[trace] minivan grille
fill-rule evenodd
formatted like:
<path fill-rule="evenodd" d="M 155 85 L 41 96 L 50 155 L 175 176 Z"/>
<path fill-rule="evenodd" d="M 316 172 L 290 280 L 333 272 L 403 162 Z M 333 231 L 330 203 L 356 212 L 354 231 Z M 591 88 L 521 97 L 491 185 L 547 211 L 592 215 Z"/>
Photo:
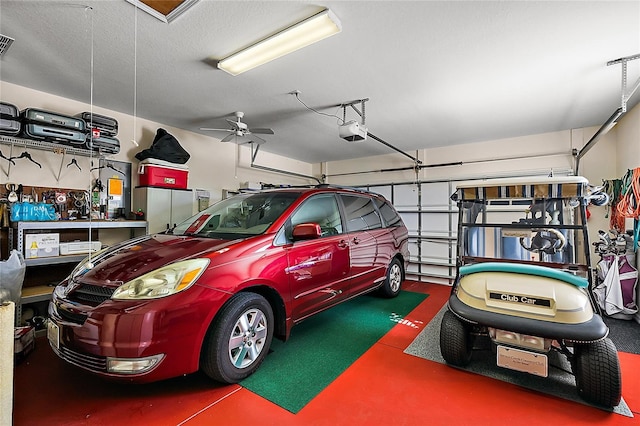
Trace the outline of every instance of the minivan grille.
<path fill-rule="evenodd" d="M 100 286 L 83 284 L 69 294 L 68 299 L 71 301 L 91 306 L 96 306 L 109 299 L 116 289 Z"/>
<path fill-rule="evenodd" d="M 58 351 L 58 355 L 63 359 L 68 362 L 91 371 L 100 372 L 106 372 L 107 369 L 106 364 L 106 357 L 79 353 L 61 345 Z"/>
<path fill-rule="evenodd" d="M 62 308 L 58 306 L 56 310 L 57 314 L 64 320 L 70 322 L 78 324 L 83 324 L 86 320 L 88 316 L 84 314 L 74 313 Z"/>

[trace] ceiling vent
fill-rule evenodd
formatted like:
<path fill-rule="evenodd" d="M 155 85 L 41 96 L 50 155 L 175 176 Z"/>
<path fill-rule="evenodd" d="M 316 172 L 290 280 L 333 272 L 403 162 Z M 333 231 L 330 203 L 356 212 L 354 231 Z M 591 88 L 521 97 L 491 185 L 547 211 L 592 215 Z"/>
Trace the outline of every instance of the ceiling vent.
<path fill-rule="evenodd" d="M 4 35 L 0 34 L 0 57 L 4 55 L 11 45 L 13 43 L 14 39 Z"/>

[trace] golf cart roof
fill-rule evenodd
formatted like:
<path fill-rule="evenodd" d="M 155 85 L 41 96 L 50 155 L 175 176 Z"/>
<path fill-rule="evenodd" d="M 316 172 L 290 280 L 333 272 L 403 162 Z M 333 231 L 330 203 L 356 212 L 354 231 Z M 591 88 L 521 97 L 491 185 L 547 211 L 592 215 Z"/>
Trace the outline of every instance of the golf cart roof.
<path fill-rule="evenodd" d="M 561 176 L 557 177 L 538 176 L 534 177 L 525 177 L 479 180 L 458 184 L 456 192 L 453 196 L 455 200 L 478 200 L 512 198 L 532 198 L 536 199 L 555 198 L 573 198 L 585 196 L 588 180 L 580 176 Z"/>

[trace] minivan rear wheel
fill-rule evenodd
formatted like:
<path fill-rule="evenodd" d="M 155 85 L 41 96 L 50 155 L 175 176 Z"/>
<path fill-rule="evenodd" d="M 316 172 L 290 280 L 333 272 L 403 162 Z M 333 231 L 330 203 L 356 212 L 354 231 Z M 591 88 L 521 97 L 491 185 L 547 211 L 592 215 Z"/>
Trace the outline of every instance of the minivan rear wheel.
<path fill-rule="evenodd" d="M 403 282 L 404 274 L 403 267 L 400 261 L 395 257 L 391 262 L 387 271 L 387 275 L 385 280 L 379 291 L 382 296 L 389 298 L 396 297 L 400 293 L 402 280 Z"/>
<path fill-rule="evenodd" d="M 201 369 L 206 375 L 215 380 L 224 383 L 237 383 L 255 372 L 268 352 L 273 336 L 274 318 L 271 306 L 264 297 L 254 293 L 240 293 L 235 296 L 222 308 L 218 317 L 212 323 L 206 335 L 201 354 Z"/>

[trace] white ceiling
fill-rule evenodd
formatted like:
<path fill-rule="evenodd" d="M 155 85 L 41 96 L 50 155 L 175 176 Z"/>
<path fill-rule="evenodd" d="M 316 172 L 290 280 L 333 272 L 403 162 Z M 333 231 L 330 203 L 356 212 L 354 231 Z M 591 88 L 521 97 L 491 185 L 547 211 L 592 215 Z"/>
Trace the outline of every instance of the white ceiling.
<path fill-rule="evenodd" d="M 170 24 L 163 23 L 122 0 L 0 1 L 0 33 L 16 40 L 0 61 L 0 80 L 66 97 L 133 115 L 135 99 L 137 116 L 200 133 L 199 127 L 228 127 L 224 119 L 239 110 L 250 127 L 271 127 L 275 132 L 260 149 L 311 163 L 391 153 L 392 149 L 372 139 L 359 143 L 348 143 L 338 137 L 338 119 L 307 110 L 289 91 L 300 90 L 300 99 L 321 113 L 343 117 L 339 104 L 366 97 L 366 125 L 371 133 L 404 151 L 601 125 L 621 104 L 622 65 L 606 66 L 607 61 L 640 53 L 640 1 L 221 1 L 202 0 Z M 215 61 L 273 32 L 328 7 L 340 18 L 343 30 L 338 35 L 235 77 L 215 68 Z M 637 81 L 640 60 L 629 61 L 629 82 Z M 354 110 L 347 109 L 347 119 L 361 120 Z M 628 105 L 633 106 L 639 96 L 634 96 Z"/>

